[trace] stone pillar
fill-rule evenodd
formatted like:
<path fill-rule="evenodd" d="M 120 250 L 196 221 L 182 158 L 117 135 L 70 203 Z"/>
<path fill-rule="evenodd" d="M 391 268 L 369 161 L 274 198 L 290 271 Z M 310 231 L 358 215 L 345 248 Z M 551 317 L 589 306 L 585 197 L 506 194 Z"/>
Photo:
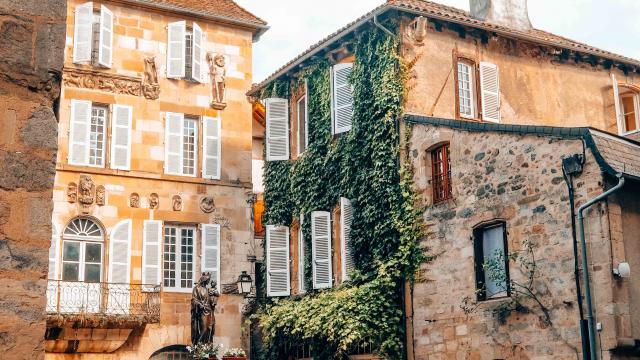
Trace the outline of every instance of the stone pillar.
<path fill-rule="evenodd" d="M 0 357 L 15 359 L 36 359 L 44 357 L 43 344 L 45 329 L 45 294 L 51 231 L 52 196 L 57 148 L 57 121 L 54 108 L 60 93 L 60 75 L 63 63 L 65 35 L 66 0 L 0 0 L 0 279 L 0 353 Z"/>

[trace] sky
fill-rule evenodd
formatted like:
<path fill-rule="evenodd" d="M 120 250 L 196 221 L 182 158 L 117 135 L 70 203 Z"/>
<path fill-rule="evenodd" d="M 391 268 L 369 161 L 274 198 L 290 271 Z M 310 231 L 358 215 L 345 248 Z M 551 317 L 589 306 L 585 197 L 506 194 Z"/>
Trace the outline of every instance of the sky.
<path fill-rule="evenodd" d="M 385 2 L 385 0 L 234 0 L 239 4 L 268 22 L 270 28 L 254 46 L 254 71 L 253 78 L 254 82 L 260 82 L 290 60 L 320 40 L 369 11 Z M 640 22 L 637 17 L 640 12 L 640 0 L 528 0 L 530 18 L 534 27 L 606 50 L 640 60 Z M 469 9 L 469 0 L 434 0 L 439 3 L 467 10 Z"/>

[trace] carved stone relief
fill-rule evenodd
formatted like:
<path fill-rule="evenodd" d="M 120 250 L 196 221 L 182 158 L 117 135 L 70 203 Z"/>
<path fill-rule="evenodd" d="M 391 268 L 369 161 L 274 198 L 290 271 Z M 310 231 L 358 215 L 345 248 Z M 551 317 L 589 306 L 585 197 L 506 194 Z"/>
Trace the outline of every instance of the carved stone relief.
<path fill-rule="evenodd" d="M 211 221 L 212 224 L 218 224 L 222 227 L 227 229 L 231 229 L 231 223 L 230 219 L 221 215 L 217 213 L 212 216 Z"/>
<path fill-rule="evenodd" d="M 172 198 L 172 207 L 174 211 L 182 211 L 183 206 L 181 197 L 178 195 L 174 195 Z"/>
<path fill-rule="evenodd" d="M 94 202 L 95 196 L 95 185 L 92 179 L 89 175 L 80 175 L 80 179 L 78 189 L 78 201 L 81 206 L 82 213 L 88 213 L 90 209 Z"/>
<path fill-rule="evenodd" d="M 100 90 L 120 94 L 139 96 L 142 94 L 142 80 L 138 78 L 87 70 L 70 68 L 64 70 L 63 77 L 63 82 L 65 86 Z"/>
<path fill-rule="evenodd" d="M 160 88 L 158 81 L 157 68 L 155 60 L 155 57 L 145 57 L 144 62 L 144 77 L 142 85 L 142 92 L 145 98 L 155 100 L 159 98 Z"/>
<path fill-rule="evenodd" d="M 100 206 L 104 206 L 106 201 L 105 202 L 106 192 L 105 187 L 102 185 L 98 185 L 96 188 L 96 205 Z"/>
<path fill-rule="evenodd" d="M 134 192 L 135 193 L 131 193 L 129 201 L 130 207 L 135 208 L 139 208 L 140 206 L 140 198 L 139 194 Z"/>
<path fill-rule="evenodd" d="M 67 201 L 70 203 L 75 203 L 77 200 L 77 187 L 76 183 L 72 182 L 68 184 L 67 189 L 66 196 L 67 194 Z"/>
<path fill-rule="evenodd" d="M 158 209 L 159 207 L 159 197 L 157 193 L 151 193 L 149 197 L 149 208 L 152 209 Z"/>
<path fill-rule="evenodd" d="M 207 196 L 200 199 L 200 209 L 205 213 L 210 213 L 214 211 L 215 209 L 214 198 L 211 196 Z"/>
<path fill-rule="evenodd" d="M 216 54 L 209 52 L 206 57 L 208 63 L 212 86 L 212 98 L 211 107 L 218 110 L 223 110 L 226 106 L 226 68 L 225 59 L 222 54 Z"/>

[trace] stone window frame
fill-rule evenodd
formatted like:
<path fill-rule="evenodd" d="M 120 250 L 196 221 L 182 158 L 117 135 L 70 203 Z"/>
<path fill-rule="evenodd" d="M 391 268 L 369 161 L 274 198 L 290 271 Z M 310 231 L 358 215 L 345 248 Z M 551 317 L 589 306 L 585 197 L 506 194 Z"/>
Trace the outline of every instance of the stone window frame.
<path fill-rule="evenodd" d="M 453 198 L 452 175 L 450 156 L 451 152 L 450 143 L 446 141 L 435 144 L 427 149 L 427 157 L 431 170 L 431 180 L 430 182 L 431 188 L 432 204 L 438 204 L 443 203 Z M 436 163 L 435 159 L 437 156 L 437 152 L 444 150 L 446 149 L 442 160 L 445 164 L 445 169 L 442 170 L 443 174 L 436 173 Z M 439 182 L 438 177 L 443 177 L 444 185 L 442 186 L 448 188 L 447 193 L 442 196 L 438 195 Z"/>
<path fill-rule="evenodd" d="M 453 59 L 454 61 L 453 68 L 454 72 L 455 112 L 456 119 L 477 121 L 481 121 L 480 111 L 481 107 L 481 91 L 479 77 L 480 79 L 478 61 L 473 58 L 473 57 L 461 54 L 454 53 Z M 470 67 L 471 71 L 471 76 L 472 88 L 471 86 L 472 96 L 473 116 L 471 117 L 465 116 L 460 113 L 460 102 L 459 83 L 458 64 L 462 63 Z"/>
<path fill-rule="evenodd" d="M 472 237 L 474 253 L 475 284 L 477 300 L 480 301 L 486 301 L 497 300 L 511 297 L 511 290 L 509 284 L 511 279 L 508 253 L 509 249 L 508 236 L 508 229 L 506 219 L 494 219 L 492 220 L 482 222 L 474 226 L 472 230 Z M 484 250 L 483 252 L 484 239 L 483 235 L 485 230 L 502 226 L 503 232 L 503 243 L 506 277 L 506 295 L 502 296 L 497 296 L 487 297 L 484 287 L 485 272 L 484 269 Z"/>

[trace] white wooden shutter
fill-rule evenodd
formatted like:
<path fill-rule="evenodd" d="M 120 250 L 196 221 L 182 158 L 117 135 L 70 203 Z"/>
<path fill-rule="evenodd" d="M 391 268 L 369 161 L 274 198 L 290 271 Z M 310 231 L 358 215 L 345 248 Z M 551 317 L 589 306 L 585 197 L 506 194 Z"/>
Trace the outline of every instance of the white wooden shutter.
<path fill-rule="evenodd" d="M 300 293 L 306 292 L 305 267 L 305 245 L 303 227 L 304 220 L 304 216 L 302 213 L 300 216 L 298 238 L 298 275 L 299 289 Z"/>
<path fill-rule="evenodd" d="M 288 100 L 280 98 L 269 98 L 265 100 L 266 108 L 266 143 L 267 161 L 289 160 L 289 127 L 288 104 Z"/>
<path fill-rule="evenodd" d="M 190 74 L 193 80 L 198 82 L 202 82 L 202 70 L 201 66 L 202 62 L 202 31 L 200 27 L 194 21 L 193 25 L 192 44 L 192 74 Z"/>
<path fill-rule="evenodd" d="M 115 169 L 130 170 L 131 138 L 132 116 L 132 107 L 121 105 L 113 105 L 113 120 L 112 125 L 111 168 Z"/>
<path fill-rule="evenodd" d="M 101 4 L 99 40 L 98 53 L 98 63 L 110 69 L 112 65 L 113 41 L 113 13 L 108 8 Z"/>
<path fill-rule="evenodd" d="M 182 174 L 182 170 L 183 138 L 182 133 L 184 117 L 184 114 L 180 113 L 174 113 L 166 112 L 165 137 L 165 173 L 170 174 L 178 175 Z"/>
<path fill-rule="evenodd" d="M 125 284 L 130 282 L 130 266 L 131 244 L 132 221 L 128 219 L 120 222 L 114 226 L 109 239 L 109 264 L 108 281 L 111 283 Z"/>
<path fill-rule="evenodd" d="M 289 255 L 289 228 L 280 226 L 267 225 L 266 230 L 267 258 L 267 295 L 272 297 L 281 296 L 290 296 L 290 290 Z"/>
<path fill-rule="evenodd" d="M 342 64 L 338 64 L 333 67 L 332 85 L 333 95 L 333 105 L 334 133 L 341 133 L 349 131 L 352 125 L 353 111 L 353 104 L 352 87 L 348 81 L 350 75 L 353 67 L 353 63 L 344 63 Z"/>
<path fill-rule="evenodd" d="M 154 220 L 145 220 L 143 228 L 143 243 L 142 276 L 143 290 L 153 290 L 154 287 L 161 284 L 161 255 L 162 233 L 162 221 Z"/>
<path fill-rule="evenodd" d="M 91 61 L 92 55 L 93 15 L 93 2 L 87 2 L 76 7 L 75 12 L 74 34 L 73 55 L 73 63 L 86 63 Z"/>
<path fill-rule="evenodd" d="M 314 211 L 311 215 L 313 265 L 312 263 L 313 273 L 313 285 L 314 289 L 328 288 L 332 287 L 331 237 L 331 229 L 330 212 Z"/>
<path fill-rule="evenodd" d="M 617 79 L 615 75 L 611 74 L 612 83 L 615 108 L 616 116 L 616 120 L 619 134 L 623 134 L 625 132 L 624 119 L 623 111 L 622 107 Z"/>
<path fill-rule="evenodd" d="M 69 143 L 68 163 L 74 165 L 84 165 L 88 164 L 89 160 L 90 125 L 92 104 L 90 101 L 78 100 L 71 100 L 70 138 Z"/>
<path fill-rule="evenodd" d="M 341 242 L 342 274 L 342 280 L 345 281 L 350 279 L 349 273 L 354 269 L 354 264 L 352 256 L 350 233 L 353 213 L 352 205 L 349 199 L 342 198 L 340 199 L 341 213 Z"/>
<path fill-rule="evenodd" d="M 500 114 L 500 97 L 499 74 L 497 65 L 485 62 L 480 62 L 480 78 L 481 92 L 482 114 L 482 119 L 486 121 L 496 122 L 500 122 L 501 117 Z"/>
<path fill-rule="evenodd" d="M 210 179 L 220 179 L 221 163 L 221 120 L 218 118 L 203 117 L 203 163 L 202 162 L 203 170 L 203 177 Z"/>
<path fill-rule="evenodd" d="M 184 78 L 185 76 L 186 26 L 186 21 L 179 21 L 168 24 L 167 64 L 167 78 Z"/>
<path fill-rule="evenodd" d="M 57 268 L 59 253 L 59 234 L 58 229 L 56 225 L 52 223 L 52 234 L 50 247 L 49 252 L 49 259 L 48 280 L 58 280 L 58 266 Z"/>
<path fill-rule="evenodd" d="M 213 280 L 217 281 L 217 289 L 220 290 L 220 236 L 221 232 L 220 225 L 214 224 L 202 224 L 202 241 L 201 264 L 201 272 L 210 272 Z"/>

